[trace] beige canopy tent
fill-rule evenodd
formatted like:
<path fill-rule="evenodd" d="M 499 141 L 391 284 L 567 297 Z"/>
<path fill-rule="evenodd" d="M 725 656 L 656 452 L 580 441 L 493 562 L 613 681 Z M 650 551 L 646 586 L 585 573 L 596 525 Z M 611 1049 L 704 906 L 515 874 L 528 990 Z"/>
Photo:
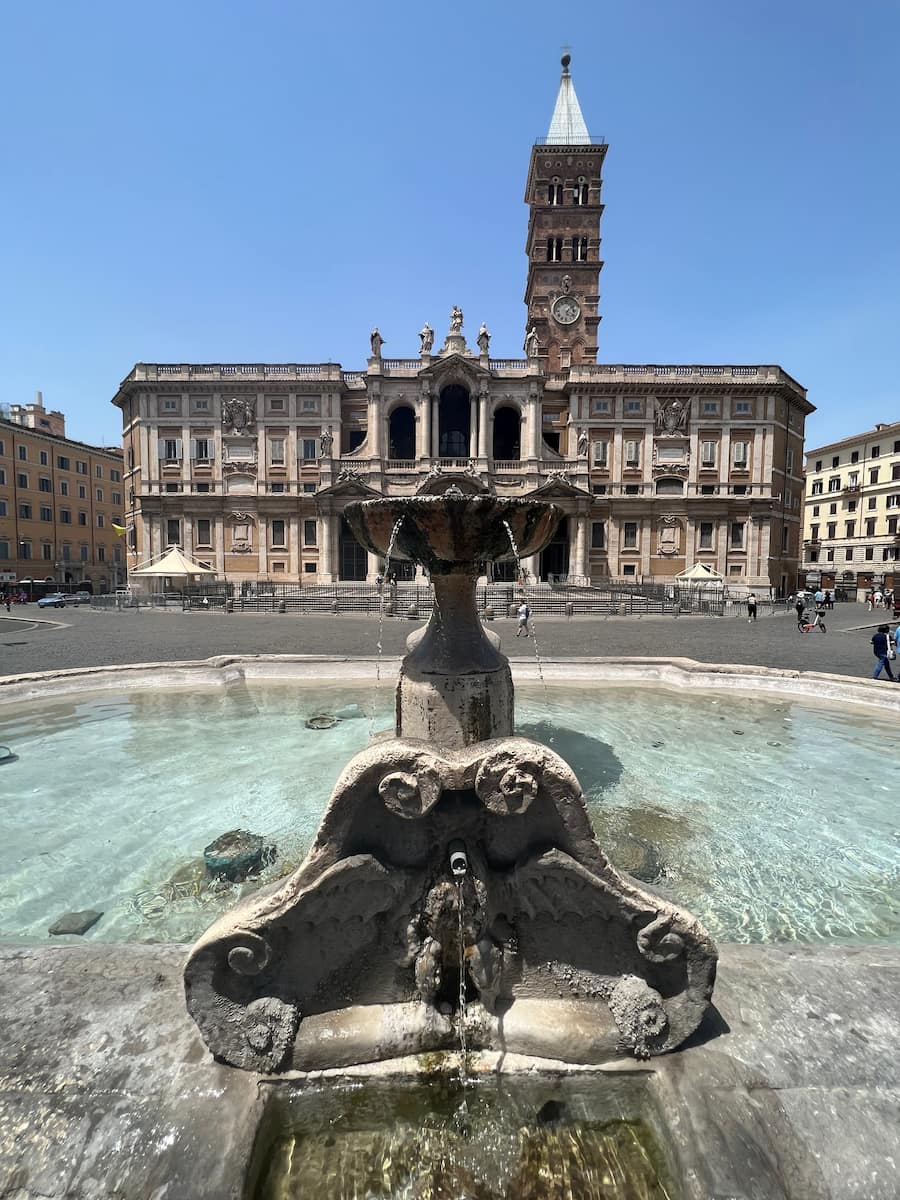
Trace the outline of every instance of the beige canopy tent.
<path fill-rule="evenodd" d="M 720 584 L 724 582 L 723 576 L 706 564 L 701 562 L 696 562 L 688 570 L 678 573 L 675 578 L 681 583 L 694 584 L 703 583 Z"/>
<path fill-rule="evenodd" d="M 166 577 L 186 579 L 192 576 L 208 576 L 217 574 L 214 570 L 190 559 L 176 546 L 171 546 L 162 557 L 155 561 L 150 560 L 145 564 L 129 572 L 129 578 Z"/>

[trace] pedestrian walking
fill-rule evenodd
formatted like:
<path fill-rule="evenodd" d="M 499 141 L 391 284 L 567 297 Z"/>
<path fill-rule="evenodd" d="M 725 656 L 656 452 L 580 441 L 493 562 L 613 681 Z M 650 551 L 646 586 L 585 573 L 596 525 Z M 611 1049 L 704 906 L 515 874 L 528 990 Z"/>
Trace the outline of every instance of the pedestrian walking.
<path fill-rule="evenodd" d="M 833 610 L 834 606 L 834 595 L 832 591 L 826 588 L 825 595 L 825 605 L 829 610 Z"/>
<path fill-rule="evenodd" d="M 896 626 L 893 636 L 895 648 L 895 655 L 900 655 L 900 623 Z"/>
<path fill-rule="evenodd" d="M 867 611 L 873 611 L 874 605 L 874 594 L 870 589 L 866 594 L 865 600 L 867 608 Z"/>
<path fill-rule="evenodd" d="M 11 593 L 7 592 L 4 596 L 4 600 L 7 612 L 11 612 Z"/>
<path fill-rule="evenodd" d="M 889 625 L 881 625 L 871 639 L 874 655 L 878 661 L 872 679 L 878 679 L 883 669 L 889 680 L 896 681 L 891 668 L 891 661 L 896 655 L 895 642 L 890 636 Z"/>
<path fill-rule="evenodd" d="M 824 607 L 825 599 L 825 595 L 821 588 L 818 588 L 814 594 L 814 602 L 817 610 Z"/>
<path fill-rule="evenodd" d="M 806 607 L 804 594 L 801 592 L 796 595 L 795 606 L 798 623 L 802 621 Z"/>
<path fill-rule="evenodd" d="M 517 610 L 517 621 L 518 623 L 516 635 L 517 638 L 524 633 L 525 638 L 529 636 L 529 631 L 530 607 L 524 599 Z"/>
<path fill-rule="evenodd" d="M 751 592 L 748 596 L 747 600 L 748 622 L 749 623 L 755 622 L 757 618 L 757 600 L 755 594 Z"/>

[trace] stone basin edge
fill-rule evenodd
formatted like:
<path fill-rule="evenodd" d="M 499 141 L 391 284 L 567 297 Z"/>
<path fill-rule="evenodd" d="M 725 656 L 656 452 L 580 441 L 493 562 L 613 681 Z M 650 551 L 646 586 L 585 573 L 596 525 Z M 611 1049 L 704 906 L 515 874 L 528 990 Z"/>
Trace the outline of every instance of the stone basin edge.
<path fill-rule="evenodd" d="M 0 677 L 0 708 L 6 703 L 62 698 L 75 692 L 193 687 L 223 688 L 241 682 L 376 683 L 380 674 L 383 686 L 393 688 L 401 659 L 323 655 L 217 655 L 206 659 L 175 662 L 151 662 L 24 673 Z M 834 674 L 740 664 L 711 664 L 684 657 L 585 657 L 534 661 L 510 660 L 514 684 L 541 683 L 551 687 L 563 685 L 654 685 L 677 689 L 758 693 L 865 706 L 892 712 L 900 711 L 900 690 L 887 689 L 881 681 Z"/>

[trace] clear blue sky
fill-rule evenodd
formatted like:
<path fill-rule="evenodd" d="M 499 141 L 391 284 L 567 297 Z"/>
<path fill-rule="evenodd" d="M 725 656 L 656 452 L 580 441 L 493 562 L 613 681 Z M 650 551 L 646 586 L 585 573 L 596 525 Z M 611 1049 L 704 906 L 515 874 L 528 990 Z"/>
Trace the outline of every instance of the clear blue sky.
<path fill-rule="evenodd" d="M 898 145 L 900 9 L 895 2 L 624 0 L 538 4 L 530 0 L 371 5 L 267 0 L 130 3 L 5 2 L 0 10 L 0 146 L 5 178 L 0 194 L 0 402 L 27 402 L 42 388 L 46 405 L 64 410 L 72 437 L 117 444 L 119 416 L 108 401 L 135 361 L 341 361 L 346 369 L 364 366 L 370 328 L 380 325 L 388 356 L 413 356 L 425 319 L 443 336 L 452 303 L 463 306 L 470 341 L 486 319 L 496 356 L 519 355 L 523 333 L 527 211 L 522 200 L 531 144 L 546 132 L 558 85 L 560 46 L 571 45 L 573 77 L 590 132 L 609 141 L 604 188 L 601 361 L 619 362 L 779 363 L 805 385 L 819 410 L 808 425 L 811 447 L 900 416 L 897 365 L 900 318 L 900 149 Z"/>

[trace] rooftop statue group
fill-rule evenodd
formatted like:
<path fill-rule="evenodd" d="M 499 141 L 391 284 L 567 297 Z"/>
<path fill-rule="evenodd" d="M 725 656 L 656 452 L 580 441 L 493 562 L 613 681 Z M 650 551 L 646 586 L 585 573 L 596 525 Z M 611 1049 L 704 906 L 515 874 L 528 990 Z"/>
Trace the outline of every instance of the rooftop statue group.
<path fill-rule="evenodd" d="M 420 341 L 420 355 L 431 355 L 434 343 L 434 330 L 427 321 L 418 334 Z M 531 326 L 526 333 L 523 348 L 526 357 L 530 359 L 538 357 L 540 347 L 535 327 Z M 463 310 L 454 304 L 450 314 L 450 328 L 448 337 L 460 336 L 464 321 Z M 480 355 L 484 357 L 489 355 L 491 336 L 484 320 L 480 326 L 476 340 Z M 385 341 L 376 326 L 370 335 L 371 359 L 380 360 L 382 356 L 382 347 Z"/>

